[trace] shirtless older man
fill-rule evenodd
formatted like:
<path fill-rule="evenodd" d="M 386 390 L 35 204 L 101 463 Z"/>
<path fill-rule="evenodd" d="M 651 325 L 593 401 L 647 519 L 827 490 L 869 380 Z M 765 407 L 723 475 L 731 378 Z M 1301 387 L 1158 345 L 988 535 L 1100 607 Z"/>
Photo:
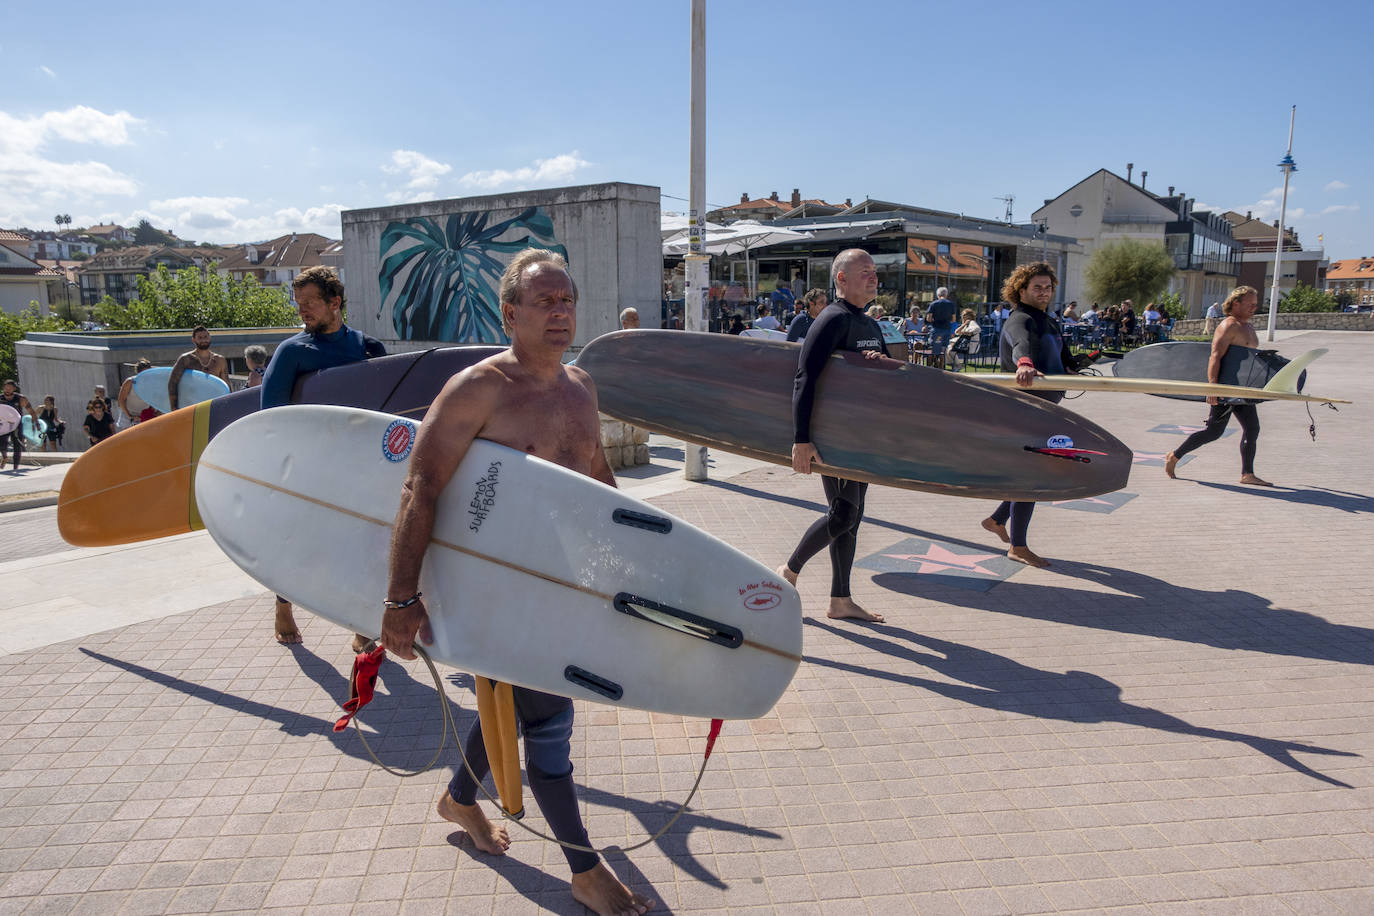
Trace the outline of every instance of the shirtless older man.
<path fill-rule="evenodd" d="M 1165 472 L 1171 478 L 1175 478 L 1178 460 L 1189 452 L 1222 436 L 1233 413 L 1242 427 L 1240 446 L 1242 469 L 1240 483 L 1255 486 L 1273 486 L 1253 473 L 1260 427 L 1256 405 L 1249 403 L 1220 403 L 1217 397 L 1208 397 L 1210 408 L 1204 428 L 1192 434 L 1176 449 L 1165 456 Z M 1227 317 L 1217 326 L 1212 341 L 1208 367 L 1208 382 L 1217 384 L 1223 359 L 1231 345 L 1258 348 L 1258 336 L 1251 322 L 1258 305 L 1258 292 L 1251 286 L 1239 286 L 1229 294 L 1221 308 Z"/>
<path fill-rule="evenodd" d="M 430 641 L 428 617 L 418 586 L 421 564 L 433 530 L 437 501 L 474 439 L 482 438 L 532 454 L 614 486 L 615 481 L 600 445 L 596 390 L 588 374 L 561 361 L 575 334 L 577 292 L 563 258 L 544 249 L 527 249 L 514 258 L 500 281 L 503 325 L 512 340 L 511 348 L 455 375 L 435 399 L 420 428 L 395 523 L 390 554 L 390 576 L 381 639 L 387 650 L 405 659 L 414 659 L 413 640 Z M 526 768 L 530 789 L 555 836 L 563 842 L 585 847 L 591 845 L 578 810 L 570 758 L 573 710 L 570 699 L 516 687 L 513 695 L 525 738 Z M 600 914 L 642 914 L 656 903 L 627 889 L 595 853 L 563 847 L 572 872 L 572 894 L 577 901 Z M 477 787 L 463 766 L 438 803 L 438 814 L 462 827 L 481 851 L 501 856 L 510 844 L 506 829 L 491 822 L 476 802 Z M 485 775 L 486 754 L 479 726 L 473 725 L 465 750 L 479 777 Z"/>

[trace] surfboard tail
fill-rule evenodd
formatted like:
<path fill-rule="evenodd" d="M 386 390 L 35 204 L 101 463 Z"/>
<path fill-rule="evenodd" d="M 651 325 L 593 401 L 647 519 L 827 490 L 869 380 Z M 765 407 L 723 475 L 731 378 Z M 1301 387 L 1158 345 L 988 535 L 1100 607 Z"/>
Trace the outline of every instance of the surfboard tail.
<path fill-rule="evenodd" d="M 523 816 L 522 790 L 517 742 L 518 738 L 511 685 L 476 675 L 475 682 L 481 730 L 493 779 L 503 806 L 510 815 L 517 818 Z"/>
<path fill-rule="evenodd" d="M 1275 374 L 1264 387 L 1265 391 L 1293 394 L 1300 394 L 1306 368 L 1318 358 L 1329 351 L 1325 348 L 1317 348 L 1300 355 L 1292 360 Z"/>

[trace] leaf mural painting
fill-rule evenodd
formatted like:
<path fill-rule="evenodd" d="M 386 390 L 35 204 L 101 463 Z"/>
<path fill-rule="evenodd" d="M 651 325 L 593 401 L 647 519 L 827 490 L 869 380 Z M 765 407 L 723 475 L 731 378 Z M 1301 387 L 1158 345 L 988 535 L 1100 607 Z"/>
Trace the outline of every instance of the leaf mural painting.
<path fill-rule="evenodd" d="M 402 340 L 430 340 L 460 343 L 509 343 L 502 327 L 498 284 L 507 264 L 518 252 L 531 247 L 547 248 L 567 258 L 566 248 L 557 242 L 550 217 L 542 207 L 531 207 L 513 218 L 489 224 L 490 212 L 458 213 L 446 217 L 442 230 L 435 220 L 420 217 L 389 223 L 381 234 L 379 279 L 381 305 L 377 318 L 389 310 L 397 337 Z"/>

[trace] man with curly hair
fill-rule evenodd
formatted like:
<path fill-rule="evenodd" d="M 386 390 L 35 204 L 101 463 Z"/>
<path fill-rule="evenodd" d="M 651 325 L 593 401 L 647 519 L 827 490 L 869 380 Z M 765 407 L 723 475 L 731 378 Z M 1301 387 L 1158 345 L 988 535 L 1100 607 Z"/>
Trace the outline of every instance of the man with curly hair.
<path fill-rule="evenodd" d="M 999 348 L 1001 364 L 1004 371 L 1015 373 L 1017 387 L 1030 388 L 1038 375 L 1059 374 L 1076 369 L 1077 365 L 1064 340 L 1061 326 L 1048 312 L 1058 283 L 1054 268 L 1045 262 L 1036 262 L 1019 266 L 1005 281 L 1001 297 L 1015 307 L 1003 324 Z M 1027 501 L 1004 501 L 982 524 L 983 528 L 999 537 L 1008 547 L 1007 557 L 1036 568 L 1048 567 L 1050 562 L 1031 551 L 1027 545 L 1028 526 L 1036 503 Z M 1030 391 L 1034 395 L 1058 404 L 1065 394 L 1059 391 Z"/>

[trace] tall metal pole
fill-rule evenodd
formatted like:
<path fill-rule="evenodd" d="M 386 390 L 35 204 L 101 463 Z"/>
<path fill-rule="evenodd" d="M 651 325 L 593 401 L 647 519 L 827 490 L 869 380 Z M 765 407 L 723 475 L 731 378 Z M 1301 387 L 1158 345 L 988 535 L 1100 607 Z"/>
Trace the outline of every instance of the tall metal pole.
<path fill-rule="evenodd" d="M 709 256 L 704 252 L 705 194 L 705 103 L 706 0 L 691 0 L 690 15 L 691 39 L 689 189 L 689 252 L 685 259 L 685 284 L 684 327 L 687 332 L 703 332 L 707 330 L 706 314 L 709 291 Z M 705 447 L 684 443 L 685 460 L 684 478 L 693 481 L 707 480 L 707 451 Z"/>
<path fill-rule="evenodd" d="M 1278 165 L 1283 173 L 1284 179 L 1281 212 L 1275 244 L 1275 261 L 1270 296 L 1267 341 L 1274 341 L 1277 319 L 1278 297 L 1278 288 L 1281 276 L 1281 268 L 1284 245 L 1284 234 L 1286 218 L 1286 205 L 1290 176 L 1297 168 L 1291 154 L 1296 108 L 1293 104 L 1290 114 L 1290 132 L 1286 154 Z"/>

